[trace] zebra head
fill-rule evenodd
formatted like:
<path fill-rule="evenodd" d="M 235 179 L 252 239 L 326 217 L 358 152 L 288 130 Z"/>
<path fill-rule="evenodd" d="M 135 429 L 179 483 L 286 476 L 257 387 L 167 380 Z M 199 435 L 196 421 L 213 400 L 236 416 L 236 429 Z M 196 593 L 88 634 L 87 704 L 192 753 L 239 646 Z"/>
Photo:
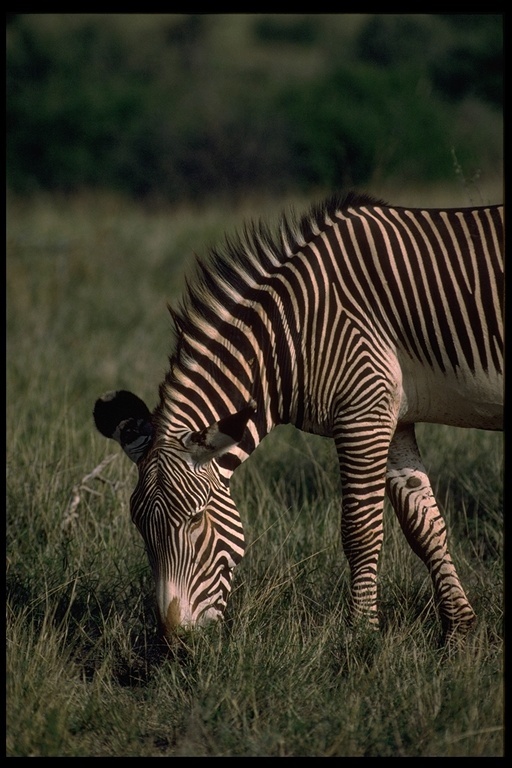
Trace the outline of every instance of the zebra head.
<path fill-rule="evenodd" d="M 170 640 L 179 629 L 205 624 L 222 616 L 231 587 L 233 570 L 244 554 L 244 540 L 242 523 L 216 459 L 239 443 L 254 409 L 253 402 L 241 410 L 199 431 L 184 431 L 174 436 L 160 437 L 155 430 L 151 414 L 143 401 L 131 393 L 123 390 L 106 394 L 95 403 L 94 414 L 95 425 L 103 435 L 115 439 L 138 468 L 139 478 L 130 500 L 131 516 L 144 541 L 155 582 L 159 620 L 164 635 Z"/>

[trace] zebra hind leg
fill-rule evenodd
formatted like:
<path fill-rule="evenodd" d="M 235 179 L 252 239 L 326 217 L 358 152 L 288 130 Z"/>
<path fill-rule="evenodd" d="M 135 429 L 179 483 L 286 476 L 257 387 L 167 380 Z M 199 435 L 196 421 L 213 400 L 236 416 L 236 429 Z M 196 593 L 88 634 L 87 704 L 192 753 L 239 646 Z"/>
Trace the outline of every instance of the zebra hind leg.
<path fill-rule="evenodd" d="M 431 576 L 436 601 L 442 623 L 445 646 L 456 646 L 474 624 L 476 616 L 465 594 L 447 546 L 447 538 L 445 522 L 440 512 L 416 442 L 414 424 L 398 428 L 390 444 L 387 473 L 387 492 L 408 542 L 413 550 L 425 564 Z"/>

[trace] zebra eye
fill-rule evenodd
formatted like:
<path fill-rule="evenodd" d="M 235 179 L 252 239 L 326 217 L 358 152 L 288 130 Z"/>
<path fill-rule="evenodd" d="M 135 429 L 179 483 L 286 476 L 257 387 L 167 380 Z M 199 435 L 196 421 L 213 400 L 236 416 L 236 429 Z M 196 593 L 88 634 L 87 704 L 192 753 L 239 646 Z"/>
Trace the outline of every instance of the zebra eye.
<path fill-rule="evenodd" d="M 192 524 L 196 524 L 200 522 L 202 520 L 204 512 L 204 508 L 201 508 L 193 514 L 190 518 L 190 523 Z"/>

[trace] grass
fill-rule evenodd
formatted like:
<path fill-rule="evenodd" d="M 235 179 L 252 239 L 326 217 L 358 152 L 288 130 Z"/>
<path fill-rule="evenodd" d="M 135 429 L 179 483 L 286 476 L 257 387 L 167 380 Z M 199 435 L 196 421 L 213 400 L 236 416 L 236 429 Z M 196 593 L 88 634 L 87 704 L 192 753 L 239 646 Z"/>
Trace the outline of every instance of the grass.
<path fill-rule="evenodd" d="M 447 658 L 438 646 L 439 628 L 427 573 L 408 548 L 391 511 L 386 509 L 386 535 L 380 571 L 380 605 L 383 629 L 379 636 L 351 636 L 347 628 L 348 572 L 339 541 L 339 484 L 332 443 L 285 428 L 274 431 L 233 478 L 233 493 L 239 503 L 249 547 L 238 570 L 224 623 L 188 637 L 173 650 L 164 649 L 157 640 L 153 586 L 141 539 L 129 520 L 128 503 L 137 470 L 93 430 L 92 403 L 101 392 L 117 386 L 133 388 L 153 407 L 170 348 L 170 324 L 164 304 L 178 297 L 190 254 L 220 239 L 248 214 L 272 210 L 268 200 L 237 210 L 151 210 L 105 194 L 99 199 L 84 195 L 71 198 L 8 199 L 7 328 L 7 756 L 498 756 L 503 754 L 503 637 L 502 436 L 424 425 L 417 434 L 449 526 L 453 555 L 480 622 L 459 654 Z M 82 481 L 98 464 L 111 457 L 99 475 Z"/>

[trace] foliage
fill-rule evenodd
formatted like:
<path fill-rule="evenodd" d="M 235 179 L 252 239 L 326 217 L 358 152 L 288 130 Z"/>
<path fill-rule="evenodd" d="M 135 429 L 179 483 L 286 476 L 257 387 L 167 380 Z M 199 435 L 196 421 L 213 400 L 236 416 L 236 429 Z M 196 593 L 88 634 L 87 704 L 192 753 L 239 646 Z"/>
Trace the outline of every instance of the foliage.
<path fill-rule="evenodd" d="M 450 177 L 452 146 L 462 162 L 474 167 L 475 157 L 491 173 L 502 160 L 502 138 L 499 130 L 489 130 L 489 125 L 501 125 L 502 91 L 502 21 L 500 15 L 401 15 L 207 14 L 191 15 L 59 14 L 13 14 L 7 21 L 7 183 L 16 191 L 112 188 L 137 197 L 158 196 L 177 201 L 224 195 L 232 198 L 250 190 L 282 191 L 345 184 L 363 185 L 385 176 L 423 181 Z M 467 129 L 467 110 L 474 101 L 470 133 Z"/>
<path fill-rule="evenodd" d="M 452 14 L 445 18 L 451 27 L 459 31 L 457 38 L 452 40 L 449 46 L 438 59 L 433 60 L 431 69 L 434 86 L 449 99 L 459 100 L 469 95 L 483 99 L 501 108 L 503 102 L 503 29 L 500 17 L 489 14 L 482 15 L 464 14 Z"/>
<path fill-rule="evenodd" d="M 449 117 L 441 104 L 432 115 L 431 104 L 417 89 L 418 72 L 377 68 L 361 64 L 337 70 L 321 83 L 313 82 L 310 86 L 291 89 L 285 97 L 286 110 L 293 126 L 291 142 L 296 160 L 296 176 L 306 188 L 327 185 L 333 188 L 352 186 L 360 179 L 366 180 L 375 177 L 394 179 L 401 176 L 433 182 L 446 177 L 451 138 Z M 471 159 L 466 150 L 460 160 L 464 165 Z"/>
<path fill-rule="evenodd" d="M 454 556 L 480 622 L 462 651 L 447 659 L 437 646 L 439 627 L 432 605 L 429 576 L 406 545 L 396 520 L 388 509 L 380 577 L 383 632 L 378 636 L 350 636 L 346 622 L 349 574 L 339 541 L 339 480 L 331 442 L 283 427 L 271 434 L 232 479 L 250 545 L 237 573 L 225 623 L 186 637 L 174 648 L 161 647 L 156 636 L 154 589 L 142 542 L 130 520 L 128 506 L 136 475 L 135 467 L 94 431 L 91 413 L 96 396 L 117 386 L 133 388 L 153 407 L 171 343 L 165 300 L 174 301 L 181 289 L 187 255 L 204 248 L 264 204 L 247 200 L 246 210 L 142 207 L 115 196 L 38 197 L 8 200 L 7 257 L 7 661 L 6 751 L 8 756 L 441 756 L 498 756 L 503 754 L 503 626 L 502 443 L 499 435 L 429 426 L 418 437 L 445 511 Z M 83 479 L 108 456 L 114 456 L 100 475 L 84 483 Z M 69 506 L 78 491 L 79 505 Z"/>

